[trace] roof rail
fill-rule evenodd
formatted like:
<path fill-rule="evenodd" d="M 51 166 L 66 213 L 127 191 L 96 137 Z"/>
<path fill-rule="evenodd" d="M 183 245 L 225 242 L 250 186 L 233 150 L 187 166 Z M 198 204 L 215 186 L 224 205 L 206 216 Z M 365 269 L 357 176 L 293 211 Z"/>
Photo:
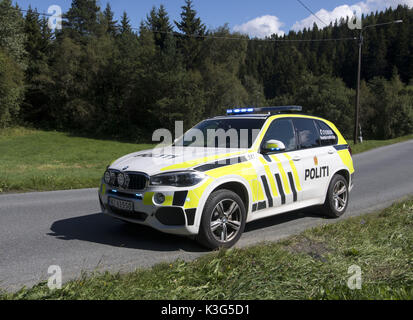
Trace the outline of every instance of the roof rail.
<path fill-rule="evenodd" d="M 303 108 L 301 107 L 303 106 L 278 106 L 277 107 L 273 107 L 251 108 L 243 108 L 231 109 L 227 109 L 227 115 L 228 115 L 251 114 L 260 112 L 264 112 L 270 114 L 276 113 L 291 112 L 301 112 Z"/>

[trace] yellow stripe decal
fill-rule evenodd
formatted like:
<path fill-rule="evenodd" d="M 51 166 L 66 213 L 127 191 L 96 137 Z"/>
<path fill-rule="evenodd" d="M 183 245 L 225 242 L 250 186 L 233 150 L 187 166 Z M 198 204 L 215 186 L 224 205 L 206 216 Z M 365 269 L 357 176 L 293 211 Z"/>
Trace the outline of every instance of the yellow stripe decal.
<path fill-rule="evenodd" d="M 286 154 L 283 155 L 289 160 L 289 161 L 292 171 L 293 171 L 294 179 L 297 189 L 297 191 L 302 191 L 302 190 L 301 186 L 300 181 L 296 167 L 290 155 Z"/>
<path fill-rule="evenodd" d="M 290 194 L 291 192 L 291 191 L 287 178 L 287 176 L 283 167 L 282 166 L 281 161 L 274 155 L 272 155 L 271 158 L 277 162 L 277 164 L 279 171 L 280 171 L 284 186 L 285 186 L 286 194 Z"/>
<path fill-rule="evenodd" d="M 267 177 L 269 180 L 271 187 L 272 190 L 275 197 L 278 197 L 278 192 L 275 183 L 275 179 L 266 161 L 261 157 L 259 157 L 259 159 L 264 166 L 264 167 Z"/>
<path fill-rule="evenodd" d="M 146 192 L 143 199 L 143 204 L 147 205 L 151 205 L 153 204 L 152 200 L 154 193 L 155 192 Z"/>
<path fill-rule="evenodd" d="M 166 195 L 165 198 L 165 200 L 163 204 L 161 205 L 164 206 L 172 206 L 173 202 L 173 196 L 171 195 Z"/>
<path fill-rule="evenodd" d="M 263 201 L 265 200 L 263 188 L 261 184 L 260 180 L 256 171 L 255 167 L 251 164 L 252 169 L 254 172 L 255 176 L 254 180 L 250 180 L 249 182 L 252 187 L 253 195 L 254 193 L 254 202 L 259 201 Z"/>
<path fill-rule="evenodd" d="M 354 170 L 352 158 L 348 150 L 340 150 L 342 151 L 338 151 L 338 155 L 339 155 L 343 163 L 349 170 L 350 174 L 353 174 L 355 170 Z"/>
<path fill-rule="evenodd" d="M 199 187 L 195 189 L 189 190 L 188 193 L 185 203 L 184 208 L 186 209 L 193 208 L 197 208 L 199 204 L 199 200 L 200 200 L 205 190 L 214 180 L 210 178 L 203 184 Z"/>

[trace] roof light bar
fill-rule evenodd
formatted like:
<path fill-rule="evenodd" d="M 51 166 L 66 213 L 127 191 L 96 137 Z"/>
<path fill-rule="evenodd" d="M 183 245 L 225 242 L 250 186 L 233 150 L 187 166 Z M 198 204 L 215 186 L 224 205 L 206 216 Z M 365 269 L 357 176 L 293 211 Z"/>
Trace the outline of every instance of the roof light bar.
<path fill-rule="evenodd" d="M 277 107 L 273 107 L 253 108 L 243 108 L 231 109 L 227 109 L 227 115 L 235 115 L 242 114 L 255 113 L 262 112 L 271 114 L 274 113 L 290 112 L 294 111 L 297 112 L 301 112 L 303 108 L 300 106 L 279 106 Z"/>
<path fill-rule="evenodd" d="M 227 114 L 239 114 L 254 113 L 254 108 L 239 108 L 237 109 L 229 109 L 227 110 Z"/>

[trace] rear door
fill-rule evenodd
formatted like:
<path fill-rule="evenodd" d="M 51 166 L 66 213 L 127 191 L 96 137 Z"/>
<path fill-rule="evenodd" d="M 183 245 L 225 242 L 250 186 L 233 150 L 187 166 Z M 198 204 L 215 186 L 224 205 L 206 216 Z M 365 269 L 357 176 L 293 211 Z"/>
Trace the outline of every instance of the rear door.
<path fill-rule="evenodd" d="M 294 154 L 293 157 L 294 161 L 298 163 L 302 176 L 301 186 L 302 188 L 302 200 L 313 200 L 317 199 L 321 201 L 325 194 L 325 191 L 329 182 L 330 170 L 329 163 L 331 163 L 329 159 L 331 146 L 323 146 L 321 142 L 318 125 L 317 125 L 315 120 L 308 118 L 295 118 L 293 121 L 298 139 L 299 151 Z"/>

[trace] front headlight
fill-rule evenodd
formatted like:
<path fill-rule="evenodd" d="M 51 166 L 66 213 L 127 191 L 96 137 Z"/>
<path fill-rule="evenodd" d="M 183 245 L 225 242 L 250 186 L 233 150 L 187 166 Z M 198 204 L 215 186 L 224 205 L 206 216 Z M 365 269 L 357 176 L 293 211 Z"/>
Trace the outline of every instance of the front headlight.
<path fill-rule="evenodd" d="M 150 177 L 150 185 L 155 186 L 165 186 L 186 187 L 193 186 L 199 183 L 206 178 L 205 174 L 199 172 L 188 171 L 184 172 L 177 172 L 161 174 L 154 176 Z"/>

